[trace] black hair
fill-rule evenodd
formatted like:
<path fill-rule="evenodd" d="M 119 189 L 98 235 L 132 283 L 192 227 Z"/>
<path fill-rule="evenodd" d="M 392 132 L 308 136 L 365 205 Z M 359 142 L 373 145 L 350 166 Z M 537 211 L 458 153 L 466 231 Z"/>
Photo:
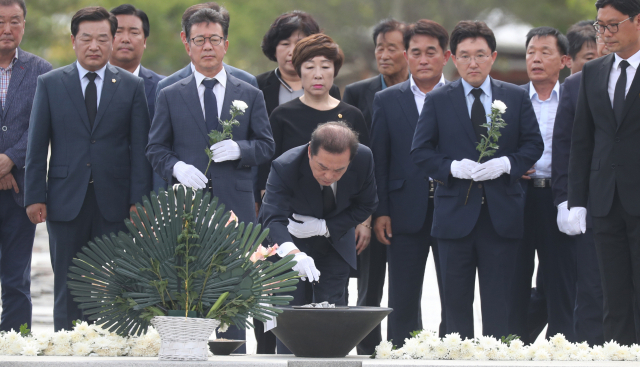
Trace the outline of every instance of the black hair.
<path fill-rule="evenodd" d="M 392 18 L 388 18 L 381 21 L 374 27 L 373 34 L 373 38 L 374 46 L 377 46 L 377 39 L 380 34 L 386 34 L 393 31 L 400 31 L 403 35 L 407 27 L 405 23 L 396 20 Z"/>
<path fill-rule="evenodd" d="M 319 25 L 311 15 L 302 11 L 296 10 L 291 12 L 283 14 L 276 18 L 264 36 L 262 42 L 261 47 L 264 54 L 270 61 L 276 61 L 276 48 L 281 41 L 289 38 L 294 32 L 299 30 L 305 34 L 303 38 L 315 34 L 320 33 Z"/>
<path fill-rule="evenodd" d="M 551 36 L 556 38 L 557 47 L 560 54 L 564 56 L 568 54 L 569 44 L 567 37 L 563 35 L 560 31 L 554 28 L 546 26 L 534 28 L 527 33 L 525 46 L 527 49 L 530 42 L 533 37 L 546 37 Z"/>
<path fill-rule="evenodd" d="M 17 4 L 22 8 L 23 12 L 23 17 L 26 19 L 27 10 L 25 1 L 23 0 L 0 0 L 0 6 L 9 6 L 15 4 Z"/>
<path fill-rule="evenodd" d="M 142 22 L 144 37 L 147 38 L 149 37 L 150 29 L 150 25 L 148 17 L 145 12 L 141 10 L 136 8 L 130 4 L 123 4 L 114 8 L 110 11 L 114 16 L 123 15 L 133 15 L 138 17 Z"/>
<path fill-rule="evenodd" d="M 473 38 L 484 38 L 486 41 L 492 53 L 496 51 L 496 40 L 493 31 L 487 26 L 485 22 L 479 21 L 460 21 L 455 27 L 451 34 L 450 43 L 451 54 L 456 55 L 457 45 L 466 39 Z"/>
<path fill-rule="evenodd" d="M 341 154 L 348 149 L 350 150 L 350 160 L 353 160 L 357 152 L 359 143 L 358 138 L 358 134 L 353 130 L 344 122 L 341 121 L 329 122 L 319 125 L 314 131 L 311 136 L 310 147 L 311 155 L 316 157 L 321 147 L 326 151 L 333 154 Z"/>
<path fill-rule="evenodd" d="M 583 20 L 571 26 L 568 30 L 566 36 L 569 43 L 568 55 L 573 59 L 575 59 L 577 55 L 582 49 L 585 44 L 596 47 L 596 33 L 593 26 L 594 20 Z"/>
<path fill-rule="evenodd" d="M 83 8 L 77 11 L 72 18 L 71 23 L 71 33 L 75 38 L 78 32 L 80 23 L 86 21 L 101 21 L 105 20 L 109 21 L 111 33 L 114 38 L 117 30 L 117 18 L 113 14 L 109 12 L 103 7 L 96 6 L 92 6 Z"/>
<path fill-rule="evenodd" d="M 633 17 L 640 14 L 640 0 L 596 0 L 595 6 L 598 10 L 607 6 L 611 6 L 619 12 L 628 16 Z"/>
<path fill-rule="evenodd" d="M 449 41 L 449 35 L 445 28 L 432 20 L 422 19 L 413 24 L 409 25 L 404 33 L 404 46 L 408 53 L 411 38 L 417 35 L 423 35 L 432 37 L 438 40 L 438 42 L 443 52 L 447 51 L 447 45 Z"/>
<path fill-rule="evenodd" d="M 223 38 L 227 40 L 229 24 L 227 19 L 220 12 L 213 10 L 209 8 L 204 8 L 197 11 L 190 17 L 185 26 L 185 33 L 188 42 L 190 40 L 191 30 L 192 26 L 196 24 L 202 23 L 206 23 L 208 24 L 213 23 L 218 24 L 222 27 L 223 33 Z"/>

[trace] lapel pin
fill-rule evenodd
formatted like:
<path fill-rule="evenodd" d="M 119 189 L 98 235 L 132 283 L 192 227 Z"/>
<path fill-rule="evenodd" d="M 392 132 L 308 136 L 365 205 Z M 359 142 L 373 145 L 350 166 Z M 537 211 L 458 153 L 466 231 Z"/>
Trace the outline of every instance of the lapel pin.
<path fill-rule="evenodd" d="M 112 79 L 112 83 L 116 83 L 116 79 Z"/>
<path fill-rule="evenodd" d="M 338 114 L 338 118 L 342 118 L 342 114 Z"/>

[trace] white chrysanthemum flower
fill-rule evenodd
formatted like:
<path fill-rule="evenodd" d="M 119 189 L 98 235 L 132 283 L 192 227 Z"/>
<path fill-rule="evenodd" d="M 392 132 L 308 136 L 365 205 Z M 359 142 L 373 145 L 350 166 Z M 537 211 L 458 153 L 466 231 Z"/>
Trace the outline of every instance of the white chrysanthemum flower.
<path fill-rule="evenodd" d="M 391 352 L 393 348 L 393 347 L 392 343 L 388 341 L 382 341 L 379 345 L 375 347 L 376 358 L 385 359 L 391 358 L 390 357 Z"/>
<path fill-rule="evenodd" d="M 477 348 L 473 355 L 473 360 L 477 360 L 481 361 L 488 360 L 488 358 L 485 352 L 482 348 Z"/>
<path fill-rule="evenodd" d="M 51 341 L 54 345 L 58 345 L 69 344 L 71 343 L 71 337 L 70 332 L 65 330 L 62 330 L 57 332 L 52 336 Z"/>
<path fill-rule="evenodd" d="M 464 339 L 460 344 L 460 349 L 463 354 L 468 353 L 472 354 L 475 347 L 473 340 L 469 339 Z"/>
<path fill-rule="evenodd" d="M 632 353 L 631 353 L 629 348 L 627 347 L 623 347 L 625 348 L 621 348 L 617 355 L 620 359 L 618 360 L 627 361 L 634 361 L 637 359 L 635 355 Z"/>
<path fill-rule="evenodd" d="M 491 106 L 492 110 L 493 108 L 498 109 L 498 111 L 502 114 L 504 114 L 506 111 L 507 107 L 505 103 L 499 100 L 494 100 Z"/>
<path fill-rule="evenodd" d="M 237 109 L 243 112 L 245 112 L 246 108 L 248 108 L 248 106 L 244 101 L 238 100 L 236 100 L 232 102 L 232 105 Z"/>
<path fill-rule="evenodd" d="M 38 343 L 34 340 L 35 341 L 25 342 L 22 349 L 22 350 L 20 354 L 24 356 L 37 356 L 40 351 L 39 346 L 38 348 Z"/>
<path fill-rule="evenodd" d="M 425 343 L 421 343 L 418 345 L 417 352 L 417 358 L 422 359 L 433 359 L 432 355 L 430 346 L 429 346 Z"/>
<path fill-rule="evenodd" d="M 557 350 L 556 352 L 552 354 L 552 360 L 561 361 L 567 361 L 571 360 L 571 357 L 569 353 L 567 353 L 563 350 Z"/>
<path fill-rule="evenodd" d="M 64 344 L 54 345 L 53 348 L 53 354 L 51 355 L 60 356 L 70 356 L 73 354 L 73 350 L 70 344 L 66 344 L 62 343 Z"/>
<path fill-rule="evenodd" d="M 568 342 L 563 334 L 559 333 L 550 338 L 550 343 L 553 347 L 558 348 L 564 348 L 564 347 Z"/>
<path fill-rule="evenodd" d="M 460 348 L 460 343 L 462 342 L 462 338 L 460 337 L 459 333 L 450 333 L 452 334 L 447 334 L 443 339 L 443 345 L 450 350 L 459 350 Z"/>
<path fill-rule="evenodd" d="M 447 355 L 449 351 L 447 347 L 443 345 L 445 344 L 440 343 L 440 344 L 434 346 L 433 349 L 433 353 L 435 358 L 439 359 L 443 359 L 447 358 Z"/>
<path fill-rule="evenodd" d="M 229 324 L 225 323 L 223 324 L 218 328 L 218 332 L 222 333 L 226 332 L 229 326 Z"/>
<path fill-rule="evenodd" d="M 618 355 L 617 355 L 620 350 L 620 345 L 616 342 L 612 340 L 613 341 L 607 342 L 602 346 L 602 351 L 606 358 L 613 361 L 618 361 Z"/>
<path fill-rule="evenodd" d="M 407 338 L 403 347 L 404 353 L 414 356 L 418 354 L 418 349 L 421 343 L 416 339 L 415 338 L 411 338 L 411 339 Z"/>
<path fill-rule="evenodd" d="M 454 348 L 456 349 L 451 349 L 449 350 L 447 358 L 451 360 L 461 360 L 462 358 L 462 354 L 459 348 Z"/>
<path fill-rule="evenodd" d="M 86 356 L 93 352 L 91 345 L 87 342 L 78 342 L 80 343 L 75 343 L 72 348 L 73 350 L 73 355 L 76 356 Z"/>
<path fill-rule="evenodd" d="M 527 356 L 526 350 L 527 349 L 523 348 L 522 349 L 510 350 L 510 356 L 511 360 L 518 361 L 525 361 L 529 359 Z"/>
<path fill-rule="evenodd" d="M 523 340 L 517 339 L 510 342 L 509 348 L 512 350 L 518 350 L 523 348 L 524 346 Z"/>
<path fill-rule="evenodd" d="M 576 346 L 578 351 L 586 351 L 590 352 L 592 350 L 587 342 L 583 342 L 581 343 L 577 343 Z"/>
<path fill-rule="evenodd" d="M 83 322 L 78 323 L 74 326 L 73 331 L 79 332 L 85 334 L 87 333 L 90 328 L 87 322 L 85 321 L 81 321 Z"/>
<path fill-rule="evenodd" d="M 403 353 L 402 349 L 397 349 L 399 350 L 392 350 L 391 353 L 391 358 L 394 359 L 399 359 L 404 355 L 404 351 Z"/>
<path fill-rule="evenodd" d="M 629 349 L 632 354 L 636 355 L 640 355 L 640 345 L 636 344 L 632 344 L 630 348 Z"/>
<path fill-rule="evenodd" d="M 486 351 L 491 349 L 496 348 L 501 344 L 498 340 L 491 336 L 481 336 L 478 340 L 479 345 Z"/>
<path fill-rule="evenodd" d="M 20 355 L 22 352 L 23 348 L 26 344 L 24 340 L 20 337 L 21 338 L 16 339 L 8 344 L 6 349 L 8 353 L 6 354 L 15 355 Z"/>
<path fill-rule="evenodd" d="M 545 349 L 541 348 L 539 348 L 535 353 L 532 359 L 532 360 L 537 361 L 549 361 L 551 356 L 550 355 Z"/>
<path fill-rule="evenodd" d="M 21 335 L 17 332 L 15 330 L 11 329 L 10 331 L 5 333 L 4 336 L 5 343 L 6 342 L 10 344 L 14 343 L 18 340 L 20 340 L 22 339 Z"/>

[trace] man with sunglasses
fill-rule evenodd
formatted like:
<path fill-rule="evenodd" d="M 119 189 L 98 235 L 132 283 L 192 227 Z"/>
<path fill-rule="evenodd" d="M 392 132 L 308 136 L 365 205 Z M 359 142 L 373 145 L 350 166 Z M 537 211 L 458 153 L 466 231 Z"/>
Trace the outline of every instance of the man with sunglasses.
<path fill-rule="evenodd" d="M 570 210 L 563 231 L 568 234 L 585 233 L 587 207 L 593 219 L 593 231 L 602 282 L 604 305 L 603 333 L 605 341 L 610 340 L 626 345 L 637 343 L 639 339 L 635 329 L 634 304 L 640 294 L 640 199 L 640 144 L 640 131 L 638 124 L 640 117 L 640 75 L 636 72 L 640 64 L 640 0 L 597 0 L 597 22 L 593 25 L 611 54 L 584 64 L 572 135 L 568 180 L 568 206 Z"/>
<path fill-rule="evenodd" d="M 161 90 L 156 101 L 156 110 L 149 135 L 149 143 L 146 150 L 146 154 L 154 169 L 169 184 L 180 183 L 193 188 L 208 190 L 238 216 L 240 222 L 254 222 L 255 218 L 252 173 L 251 167 L 264 163 L 273 155 L 275 147 L 263 96 L 261 91 L 229 74 L 223 66 L 223 60 L 229 45 L 227 38 L 229 22 L 220 12 L 205 7 L 194 13 L 186 23 L 185 32 L 186 40 L 185 47 L 196 70 L 192 75 Z M 240 125 L 233 128 L 233 138 L 209 146 L 208 133 L 214 129 L 223 130 L 218 120 L 229 120 L 231 105 L 236 101 L 243 101 L 247 106 L 243 114 L 236 117 Z M 223 337 L 244 340 L 245 332 L 232 326 Z M 213 161 L 207 171 L 209 159 L 205 153 L 206 148 L 211 150 Z"/>

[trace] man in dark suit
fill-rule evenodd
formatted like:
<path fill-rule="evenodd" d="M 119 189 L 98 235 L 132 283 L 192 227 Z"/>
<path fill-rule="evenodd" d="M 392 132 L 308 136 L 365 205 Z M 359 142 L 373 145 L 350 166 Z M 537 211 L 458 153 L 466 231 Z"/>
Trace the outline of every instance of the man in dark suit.
<path fill-rule="evenodd" d="M 556 220 L 558 212 L 567 209 L 553 205 L 551 184 L 552 156 L 552 141 L 556 112 L 562 92 L 559 81 L 559 75 L 569 59 L 567 55 L 569 46 L 567 38 L 556 29 L 549 27 L 537 27 L 528 32 L 526 42 L 526 65 L 530 82 L 523 86 L 530 97 L 545 145 L 543 155 L 523 178 L 523 185 L 526 193 L 524 239 L 518 253 L 516 272 L 513 278 L 510 321 L 514 332 L 527 344 L 533 342 L 548 322 L 547 337 L 561 333 L 570 341 L 575 341 L 573 314 L 575 302 L 576 268 L 575 238 L 566 235 L 559 230 Z M 536 252 L 539 262 L 537 277 L 537 286 L 532 295 L 531 284 L 534 271 Z M 540 317 L 528 319 L 530 312 L 538 309 Z"/>
<path fill-rule="evenodd" d="M 329 122 L 318 127 L 312 134 L 310 143 L 291 149 L 273 161 L 259 217 L 260 223 L 270 230 L 269 240 L 280 245 L 276 253 L 281 256 L 295 254 L 296 265 L 293 269 L 299 271 L 301 276 L 309 279 L 309 283 L 299 283 L 291 304 L 298 305 L 325 301 L 338 305 L 346 305 L 345 286 L 349 276 L 350 268 L 356 266 L 356 248 L 354 227 L 372 214 L 378 204 L 374 174 L 373 156 L 369 148 L 359 144 L 356 134 L 343 122 Z M 278 353 L 286 352 L 286 348 L 278 341 Z"/>
<path fill-rule="evenodd" d="M 0 21 L 9 26 L 3 29 L 4 42 L 0 43 L 0 100 L 2 108 L 0 115 L 0 201 L 0 279 L 2 291 L 2 314 L 0 325 L 1 331 L 19 330 L 21 324 L 26 324 L 31 328 L 32 310 L 30 288 L 31 256 L 36 225 L 30 222 L 24 208 L 24 168 L 30 115 L 38 76 L 52 70 L 51 64 L 44 60 L 19 48 L 25 29 L 26 6 L 23 0 L 5 1 L 0 6 Z"/>
<path fill-rule="evenodd" d="M 157 101 L 156 112 L 151 128 L 146 153 L 156 172 L 169 184 L 180 183 L 198 189 L 208 189 L 226 205 L 226 209 L 234 212 L 242 223 L 255 222 L 252 173 L 251 168 L 267 161 L 274 154 L 275 146 L 262 95 L 258 89 L 230 75 L 221 64 L 228 47 L 228 23 L 222 13 L 207 8 L 194 12 L 185 25 L 188 52 L 196 70 L 192 75 L 160 91 Z M 209 146 L 208 132 L 221 128 L 218 120 L 230 120 L 231 104 L 239 101 L 244 102 L 247 106 L 243 114 L 236 117 L 239 122 L 233 129 L 233 138 Z M 244 339 L 244 331 L 231 326 L 225 337 Z M 214 159 L 207 171 L 209 159 L 205 151 L 210 148 Z"/>
<path fill-rule="evenodd" d="M 375 47 L 375 57 L 378 70 L 380 74 L 368 79 L 351 84 L 346 87 L 343 101 L 360 109 L 365 119 L 368 128 L 371 132 L 372 123 L 374 94 L 382 90 L 407 80 L 409 73 L 407 62 L 404 56 L 404 32 L 407 24 L 391 19 L 385 19 L 376 25 L 373 32 L 373 39 Z M 370 244 L 358 255 L 358 296 L 357 305 L 379 307 L 382 300 L 385 279 L 387 255 L 387 249 L 369 232 Z M 369 355 L 375 353 L 375 347 L 380 344 L 382 337 L 380 324 L 357 346 L 358 354 Z M 357 230 L 365 230 L 372 231 L 363 226 L 358 226 Z M 360 236 L 360 240 L 365 236 Z"/>
<path fill-rule="evenodd" d="M 149 120 L 143 81 L 122 69 L 109 65 L 108 61 L 118 20 L 103 7 L 88 7 L 78 11 L 71 19 L 72 40 L 78 61 L 39 77 L 30 122 L 28 147 L 26 160 L 25 201 L 29 217 L 33 223 L 47 222 L 54 275 L 54 330 L 71 329 L 73 320 L 86 319 L 73 300 L 66 285 L 68 267 L 78 251 L 97 236 L 126 230 L 124 222 L 136 203 L 151 191 L 152 178 L 150 165 L 143 153 L 148 140 Z M 47 155 L 50 143 L 51 154 L 47 173 Z"/>
<path fill-rule="evenodd" d="M 497 55 L 495 37 L 483 21 L 461 21 L 451 33 L 450 47 L 454 63 L 462 78 L 427 94 L 413 140 L 411 156 L 415 164 L 425 170 L 424 176 L 432 177 L 438 184 L 435 191 L 432 236 L 437 238 L 445 296 L 446 327 L 447 333 L 458 332 L 462 338 L 474 338 L 473 305 L 476 268 L 478 273 L 482 303 L 483 335 L 504 336 L 510 334 L 508 319 L 511 278 L 519 245 L 523 236 L 525 195 L 519 181 L 521 177 L 542 155 L 543 143 L 529 96 L 521 87 L 491 79 L 488 75 Z M 491 159 L 478 163 L 480 153 L 475 147 L 487 130 L 480 126 L 490 121 L 487 114 L 491 112 L 492 101 L 502 101 L 508 109 L 501 115 L 508 125 L 500 130 L 499 148 Z"/>
<path fill-rule="evenodd" d="M 374 101 L 371 145 L 376 165 L 376 179 L 380 204 L 376 212 L 375 233 L 381 243 L 387 245 L 389 276 L 389 307 L 395 310 L 388 318 L 388 339 L 400 346 L 413 330 L 422 330 L 421 298 L 426 264 L 430 249 L 432 249 L 436 267 L 441 304 L 442 318 L 440 326 L 440 337 L 446 333 L 444 306 L 444 295 L 440 276 L 439 255 L 436 239 L 430 236 L 433 216 L 433 197 L 435 184 L 411 159 L 410 155 L 414 132 L 427 93 L 445 85 L 443 70 L 451 54 L 448 50 L 449 35 L 443 26 L 430 20 L 420 20 L 404 31 L 405 54 L 411 72 L 410 79 L 376 94 Z"/>
<path fill-rule="evenodd" d="M 156 88 L 159 81 L 165 78 L 165 76 L 160 75 L 151 70 L 146 68 L 141 65 L 141 60 L 146 48 L 146 43 L 150 30 L 150 26 L 148 18 L 145 12 L 136 8 L 129 4 L 123 4 L 111 10 L 118 20 L 118 27 L 114 41 L 113 52 L 111 53 L 110 62 L 112 65 L 120 67 L 143 79 L 145 84 L 145 90 L 150 119 L 153 120 L 155 109 Z M 166 183 L 159 175 L 154 173 L 153 178 L 153 188 L 156 192 L 161 188 L 166 188 Z"/>
<path fill-rule="evenodd" d="M 640 118 L 640 75 L 636 72 L 640 62 L 640 0 L 598 0 L 595 5 L 598 10 L 596 29 L 603 39 L 608 50 L 614 53 L 584 64 L 572 135 L 568 181 L 568 203 L 569 211 L 565 230 L 569 233 L 585 232 L 587 205 L 593 218 L 593 230 L 603 288 L 604 310 L 603 340 L 614 340 L 621 344 L 628 345 L 639 342 L 635 327 L 634 304 L 639 299 L 640 271 L 640 213 L 640 172 L 639 149 L 640 131 L 637 127 L 637 122 Z"/>

